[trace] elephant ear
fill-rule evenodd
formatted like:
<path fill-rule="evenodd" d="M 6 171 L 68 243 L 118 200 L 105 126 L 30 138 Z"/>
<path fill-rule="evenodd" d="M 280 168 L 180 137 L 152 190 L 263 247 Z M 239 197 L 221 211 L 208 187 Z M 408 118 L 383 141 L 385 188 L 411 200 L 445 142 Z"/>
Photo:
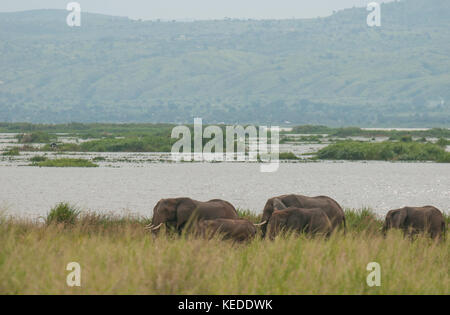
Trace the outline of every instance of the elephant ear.
<path fill-rule="evenodd" d="M 270 218 L 272 215 L 274 210 L 273 201 L 272 199 L 268 199 L 266 203 L 263 210 L 263 218 L 262 216 L 263 221 L 266 220 L 270 219 Z"/>
<path fill-rule="evenodd" d="M 392 223 L 394 227 L 398 228 L 402 228 L 405 226 L 405 222 L 407 217 L 407 211 L 405 207 L 394 212 L 393 216 L 392 217 Z"/>
<path fill-rule="evenodd" d="M 160 199 L 154 207 L 153 209 L 153 213 L 154 215 L 157 208 L 158 208 L 161 202 L 161 201 Z"/>
<path fill-rule="evenodd" d="M 191 216 L 197 207 L 197 203 L 196 205 L 193 200 L 189 198 L 181 198 L 179 199 L 175 199 L 176 203 L 174 207 L 175 211 L 176 219 L 179 225 L 186 223 L 191 217 Z"/>
<path fill-rule="evenodd" d="M 169 217 L 176 220 L 177 216 L 178 207 L 179 203 L 179 200 L 175 198 L 172 198 L 164 200 L 167 202 L 167 206 L 166 208 L 170 213 Z"/>
<path fill-rule="evenodd" d="M 280 210 L 286 209 L 287 208 L 286 206 L 280 199 L 276 198 L 273 201 L 273 208 L 275 211 Z"/>
<path fill-rule="evenodd" d="M 155 206 L 154 205 L 152 216 L 152 223 L 155 218 L 155 215 L 158 208 L 161 203 L 162 200 L 159 200 Z"/>

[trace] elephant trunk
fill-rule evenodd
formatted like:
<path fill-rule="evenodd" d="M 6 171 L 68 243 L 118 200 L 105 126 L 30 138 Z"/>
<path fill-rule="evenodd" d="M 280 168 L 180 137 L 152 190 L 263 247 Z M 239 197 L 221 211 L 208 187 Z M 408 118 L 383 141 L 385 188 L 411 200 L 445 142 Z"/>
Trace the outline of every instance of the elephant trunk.
<path fill-rule="evenodd" d="M 163 224 L 164 223 L 160 223 L 160 224 L 155 226 L 154 224 L 150 224 L 145 227 L 145 229 L 151 231 L 151 232 L 155 232 L 158 231 Z"/>
<path fill-rule="evenodd" d="M 261 224 L 260 222 L 259 226 L 261 226 L 262 238 L 265 238 L 266 237 L 267 229 L 269 221 L 269 219 L 264 220 Z"/>
<path fill-rule="evenodd" d="M 160 225 L 155 226 L 150 230 L 151 232 L 154 237 L 158 236 L 158 235 L 160 231 L 160 227 L 164 224 L 162 223 L 158 224 Z"/>
<path fill-rule="evenodd" d="M 150 231 L 154 235 L 156 236 L 158 233 L 161 227 L 164 223 L 161 219 L 158 214 L 154 214 L 153 219 L 152 217 L 152 222 L 150 225 L 146 226 L 146 229 Z"/>

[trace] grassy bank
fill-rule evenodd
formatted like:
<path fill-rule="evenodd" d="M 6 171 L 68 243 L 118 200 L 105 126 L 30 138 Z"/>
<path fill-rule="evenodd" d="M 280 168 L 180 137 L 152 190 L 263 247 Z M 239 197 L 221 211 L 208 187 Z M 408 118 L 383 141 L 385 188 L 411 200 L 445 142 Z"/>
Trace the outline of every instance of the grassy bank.
<path fill-rule="evenodd" d="M 107 293 L 112 294 L 347 294 L 449 294 L 449 280 L 448 265 L 450 249 L 450 242 L 435 243 L 426 238 L 420 238 L 413 242 L 403 238 L 400 232 L 393 231 L 384 239 L 379 232 L 380 221 L 368 209 L 356 211 L 347 209 L 348 229 L 347 234 L 337 233 L 328 240 L 299 237 L 281 237 L 273 241 L 256 239 L 248 244 L 239 245 L 217 240 L 206 241 L 189 237 L 161 236 L 153 239 L 143 228 L 150 220 L 139 217 L 119 217 L 89 213 L 77 214 L 75 220 L 69 216 L 69 224 L 63 224 L 54 218 L 46 224 L 23 220 L 2 218 L 0 224 L 0 294 L 52 293 L 71 294 Z M 66 285 L 66 264 L 74 261 L 81 265 L 81 288 L 71 288 Z M 366 267 L 369 262 L 378 262 L 381 266 L 381 287 L 371 287 L 366 285 Z M 260 218 L 248 211 L 240 211 L 241 215 L 257 222 Z M 63 204 L 54 208 L 53 213 L 67 214 L 68 209 Z"/>
<path fill-rule="evenodd" d="M 450 152 L 446 152 L 444 148 L 436 144 L 416 142 L 393 142 L 387 141 L 379 143 L 373 143 L 353 141 L 343 141 L 328 146 L 318 151 L 317 156 L 319 159 L 340 160 L 374 160 L 397 161 L 432 161 L 446 163 L 450 163 Z"/>

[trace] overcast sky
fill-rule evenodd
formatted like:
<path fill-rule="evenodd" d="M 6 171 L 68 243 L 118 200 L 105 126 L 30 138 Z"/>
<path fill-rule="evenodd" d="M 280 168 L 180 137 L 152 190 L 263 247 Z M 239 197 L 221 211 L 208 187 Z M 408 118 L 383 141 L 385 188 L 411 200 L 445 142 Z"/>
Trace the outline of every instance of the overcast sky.
<path fill-rule="evenodd" d="M 364 7 L 375 0 L 77 0 L 81 5 L 82 11 L 120 16 L 126 16 L 135 19 L 221 19 L 225 17 L 234 18 L 243 18 L 264 19 L 273 18 L 277 19 L 288 18 L 306 18 L 331 15 L 332 11 L 355 6 Z M 0 0 L 0 12 L 6 12 L 39 9 L 65 9 L 70 0 Z M 377 2 L 389 2 L 394 0 L 377 0 Z"/>

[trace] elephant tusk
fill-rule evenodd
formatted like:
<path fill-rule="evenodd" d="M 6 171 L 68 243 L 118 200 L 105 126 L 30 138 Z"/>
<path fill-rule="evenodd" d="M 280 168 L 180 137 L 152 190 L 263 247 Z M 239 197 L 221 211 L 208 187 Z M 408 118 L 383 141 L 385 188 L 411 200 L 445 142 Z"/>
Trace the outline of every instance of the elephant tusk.
<path fill-rule="evenodd" d="M 266 221 L 262 221 L 264 222 L 258 224 L 254 224 L 254 226 L 261 226 L 266 224 L 267 223 L 267 219 Z"/>
<path fill-rule="evenodd" d="M 159 229 L 163 224 L 164 223 L 161 223 L 157 226 L 155 226 L 151 228 L 151 231 L 154 231 Z"/>
<path fill-rule="evenodd" d="M 145 226 L 145 229 L 151 229 L 155 226 L 153 224 L 149 224 Z"/>

